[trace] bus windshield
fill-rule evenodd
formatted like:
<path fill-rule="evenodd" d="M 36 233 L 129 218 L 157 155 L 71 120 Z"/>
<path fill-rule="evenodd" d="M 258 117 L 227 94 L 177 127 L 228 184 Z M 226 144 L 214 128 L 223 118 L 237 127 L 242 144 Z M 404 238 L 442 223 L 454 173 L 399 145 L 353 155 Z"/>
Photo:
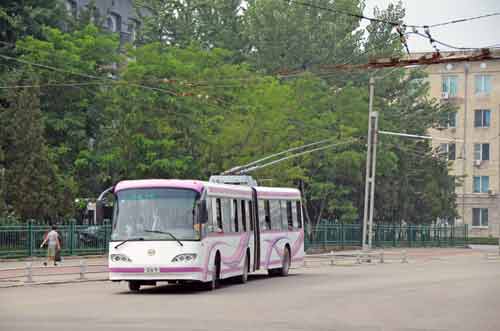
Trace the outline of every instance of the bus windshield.
<path fill-rule="evenodd" d="M 135 239 L 148 240 L 186 240 L 197 240 L 200 238 L 199 233 L 195 230 L 196 226 L 196 202 L 199 194 L 192 190 L 186 189 L 157 188 L 153 189 L 131 189 L 118 192 L 113 219 L 113 232 L 111 238 L 113 240 L 131 240 Z"/>

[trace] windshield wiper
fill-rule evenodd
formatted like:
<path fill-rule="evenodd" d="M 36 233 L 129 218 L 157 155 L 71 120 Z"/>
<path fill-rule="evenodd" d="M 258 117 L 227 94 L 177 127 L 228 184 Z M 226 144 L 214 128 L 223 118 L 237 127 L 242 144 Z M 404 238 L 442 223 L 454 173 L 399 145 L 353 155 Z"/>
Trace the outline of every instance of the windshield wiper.
<path fill-rule="evenodd" d="M 115 250 L 116 249 L 122 245 L 129 241 L 133 241 L 137 240 L 141 241 L 145 239 L 141 237 L 137 238 L 130 238 L 123 241 L 115 246 Z"/>
<path fill-rule="evenodd" d="M 153 230 L 146 230 L 143 232 L 150 233 L 166 234 L 170 236 L 175 240 L 182 246 L 183 246 L 182 242 L 173 235 L 172 233 L 168 232 Z"/>

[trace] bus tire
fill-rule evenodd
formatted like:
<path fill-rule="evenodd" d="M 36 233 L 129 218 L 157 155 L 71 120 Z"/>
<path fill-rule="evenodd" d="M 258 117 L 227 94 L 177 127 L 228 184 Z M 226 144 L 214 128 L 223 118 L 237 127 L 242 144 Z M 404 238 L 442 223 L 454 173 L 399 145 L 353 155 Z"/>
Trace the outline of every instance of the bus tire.
<path fill-rule="evenodd" d="M 248 252 L 245 256 L 243 267 L 243 271 L 242 275 L 238 276 L 238 278 L 237 279 L 240 284 L 244 284 L 248 281 L 248 277 L 249 263 Z"/>
<path fill-rule="evenodd" d="M 278 274 L 283 277 L 288 276 L 289 272 L 290 265 L 291 263 L 290 252 L 287 246 L 285 249 L 285 251 L 283 256 L 282 267 L 283 268 L 278 269 Z"/>
<path fill-rule="evenodd" d="M 209 291 L 212 291 L 218 288 L 220 283 L 220 256 L 221 255 L 217 254 L 215 259 L 214 264 L 212 271 L 212 277 L 211 281 L 204 283 L 204 288 Z"/>
<path fill-rule="evenodd" d="M 132 292 L 139 292 L 141 285 L 139 281 L 129 281 L 128 284 L 129 290 Z"/>

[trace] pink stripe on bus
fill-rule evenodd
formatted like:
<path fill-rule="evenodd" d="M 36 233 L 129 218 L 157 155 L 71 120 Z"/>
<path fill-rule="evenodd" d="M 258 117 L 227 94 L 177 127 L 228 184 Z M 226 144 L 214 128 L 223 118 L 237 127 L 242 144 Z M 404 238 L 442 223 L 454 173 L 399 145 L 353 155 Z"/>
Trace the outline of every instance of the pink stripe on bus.
<path fill-rule="evenodd" d="M 128 273 L 142 273 L 144 272 L 144 268 L 109 268 L 110 273 L 111 272 Z"/>
<path fill-rule="evenodd" d="M 181 273 L 198 272 L 202 272 L 203 270 L 202 268 L 198 267 L 160 267 L 160 273 Z M 109 268 L 110 273 L 111 272 L 122 273 L 145 273 L 144 268 L 126 268 L 120 267 L 118 268 Z"/>

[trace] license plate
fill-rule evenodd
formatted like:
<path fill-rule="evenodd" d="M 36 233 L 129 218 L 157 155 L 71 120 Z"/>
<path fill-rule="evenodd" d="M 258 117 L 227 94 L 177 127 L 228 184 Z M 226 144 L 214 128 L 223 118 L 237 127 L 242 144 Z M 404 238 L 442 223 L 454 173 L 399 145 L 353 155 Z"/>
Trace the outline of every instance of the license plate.
<path fill-rule="evenodd" d="M 160 272 L 160 268 L 158 267 L 145 267 L 145 273 L 158 273 Z"/>

